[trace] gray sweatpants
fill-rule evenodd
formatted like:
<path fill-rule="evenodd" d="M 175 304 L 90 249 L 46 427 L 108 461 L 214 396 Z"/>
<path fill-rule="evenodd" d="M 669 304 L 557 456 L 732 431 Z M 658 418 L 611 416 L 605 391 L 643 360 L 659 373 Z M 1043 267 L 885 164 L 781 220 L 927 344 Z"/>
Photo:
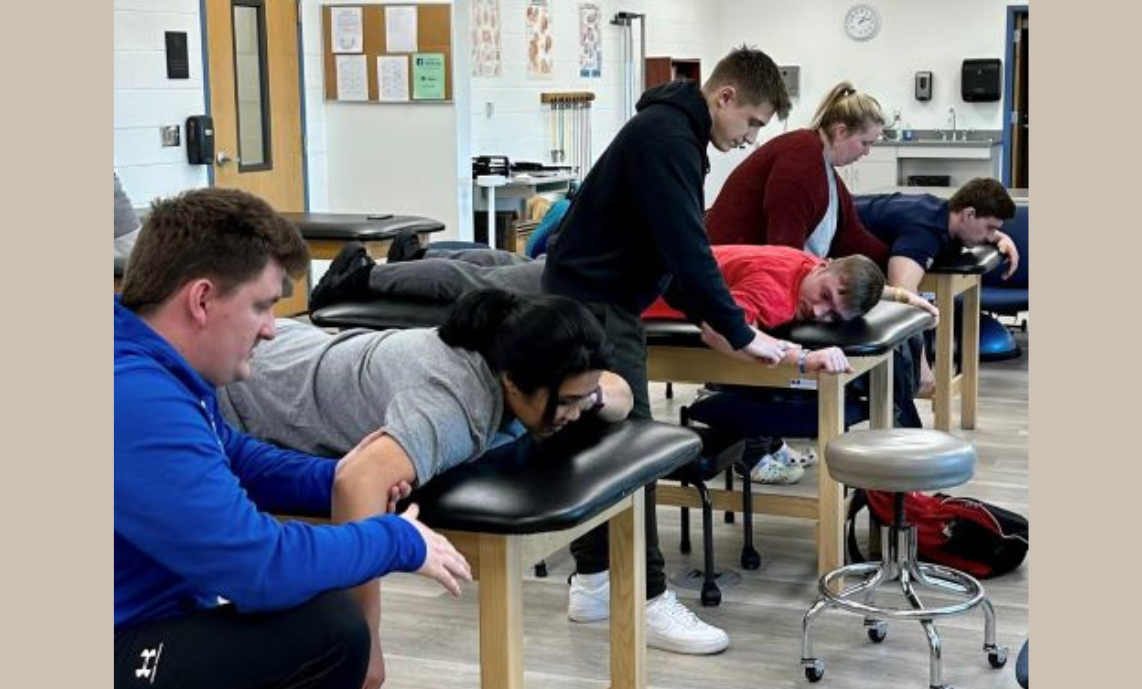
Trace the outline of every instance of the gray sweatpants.
<path fill-rule="evenodd" d="M 429 250 L 423 259 L 389 264 L 378 264 L 371 269 L 368 286 L 373 294 L 404 297 L 436 301 L 454 301 L 475 290 L 489 288 L 497 288 L 516 293 L 539 294 L 544 261 L 535 261 L 506 252 L 490 250 Z"/>

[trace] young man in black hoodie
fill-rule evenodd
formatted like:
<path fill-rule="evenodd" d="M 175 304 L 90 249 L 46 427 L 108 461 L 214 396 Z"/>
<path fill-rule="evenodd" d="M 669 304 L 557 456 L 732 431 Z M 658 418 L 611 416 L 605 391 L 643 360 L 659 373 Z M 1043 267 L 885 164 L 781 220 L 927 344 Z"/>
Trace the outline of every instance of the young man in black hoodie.
<path fill-rule="evenodd" d="M 701 322 L 706 343 L 734 357 L 775 365 L 790 345 L 754 329 L 733 301 L 713 257 L 703 224 L 703 184 L 709 169 L 708 144 L 723 151 L 753 143 L 759 129 L 775 114 L 784 120 L 791 104 L 775 63 L 763 52 L 742 46 L 721 60 L 703 86 L 688 81 L 674 82 L 647 90 L 637 105 L 638 113 L 624 126 L 592 168 L 558 229 L 549 240 L 543 290 L 583 300 L 602 323 L 614 348 L 616 371 L 629 382 L 635 401 L 630 418 L 651 418 L 646 369 L 646 348 L 639 316 L 671 283 L 688 297 L 688 315 Z M 730 643 L 724 631 L 701 621 L 666 590 L 663 557 L 658 545 L 653 484 L 646 492 L 647 596 L 647 640 L 649 646 L 680 653 L 701 654 L 722 652 Z M 596 621 L 609 617 L 608 543 L 606 530 L 600 527 L 571 544 L 577 570 L 571 581 L 568 615 L 573 621 Z"/>

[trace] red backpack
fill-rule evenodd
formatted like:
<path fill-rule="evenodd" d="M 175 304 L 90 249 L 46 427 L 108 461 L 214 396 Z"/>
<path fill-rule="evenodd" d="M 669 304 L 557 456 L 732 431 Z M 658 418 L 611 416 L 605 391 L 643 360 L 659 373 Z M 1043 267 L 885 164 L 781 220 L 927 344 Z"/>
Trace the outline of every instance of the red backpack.
<path fill-rule="evenodd" d="M 955 568 L 979 578 L 989 578 L 1012 571 L 1022 563 L 1029 547 L 1029 521 L 1020 515 L 982 501 L 936 493 L 931 495 L 910 491 L 905 498 L 905 515 L 908 522 L 917 528 L 919 560 Z M 893 493 L 856 489 L 850 503 L 847 539 L 850 558 L 854 563 L 866 561 L 859 549 L 855 532 L 855 515 L 867 505 L 880 524 L 890 524 L 893 520 Z"/>

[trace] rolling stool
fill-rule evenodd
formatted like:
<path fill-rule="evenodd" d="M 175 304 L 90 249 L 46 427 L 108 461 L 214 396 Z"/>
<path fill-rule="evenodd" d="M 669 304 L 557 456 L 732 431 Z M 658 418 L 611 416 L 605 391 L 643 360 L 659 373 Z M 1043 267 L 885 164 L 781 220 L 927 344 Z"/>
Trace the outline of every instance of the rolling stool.
<path fill-rule="evenodd" d="M 833 479 L 845 485 L 894 493 L 894 524 L 884 527 L 882 542 L 888 545 L 885 561 L 846 565 L 825 574 L 819 581 L 820 597 L 803 618 L 802 664 L 807 679 L 814 683 L 824 676 L 824 662 L 813 656 L 810 635 L 812 622 L 825 609 L 835 607 L 864 615 L 869 639 L 879 644 L 887 635 L 887 624 L 881 618 L 918 620 L 924 628 L 930 651 L 930 689 L 951 689 L 942 683 L 941 643 L 934 624 L 935 618 L 964 613 L 981 604 L 985 614 L 984 650 L 993 669 L 1002 667 L 1007 661 L 1007 648 L 995 644 L 995 613 L 980 583 L 973 577 L 950 567 L 918 562 L 916 532 L 905 520 L 904 497 L 907 492 L 933 490 L 960 485 L 972 478 L 976 456 L 973 445 L 947 433 L 924 429 L 888 429 L 850 432 L 827 443 L 825 464 Z M 873 601 L 878 585 L 897 580 L 910 608 L 876 606 Z M 914 587 L 919 584 L 960 596 L 963 601 L 941 607 L 925 608 Z M 863 579 L 838 594 L 829 586 L 848 577 Z"/>

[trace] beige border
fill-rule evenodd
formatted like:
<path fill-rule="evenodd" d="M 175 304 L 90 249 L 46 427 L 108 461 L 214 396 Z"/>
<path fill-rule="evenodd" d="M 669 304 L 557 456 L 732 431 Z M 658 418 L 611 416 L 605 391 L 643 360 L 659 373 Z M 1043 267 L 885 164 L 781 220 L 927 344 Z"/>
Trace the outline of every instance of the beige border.
<path fill-rule="evenodd" d="M 0 667 L 0 685 L 11 687 L 109 687 L 112 662 L 107 636 L 112 620 L 112 488 L 111 319 L 104 287 L 110 251 L 112 205 L 108 201 L 112 99 L 111 8 L 101 3 L 30 3 L 8 9 L 8 19 L 22 28 L 7 32 L 2 48 L 4 107 L 0 119 L 3 136 L 5 265 L 4 280 L 4 516 L 4 660 Z"/>
<path fill-rule="evenodd" d="M 1134 385 L 1120 379 L 1134 376 L 1136 347 L 1129 333 L 1136 332 L 1138 261 L 1142 248 L 1136 223 L 1139 179 L 1137 47 L 1140 11 L 1136 5 L 1103 3 L 1036 3 L 1031 98 L 1035 112 L 1032 162 L 1036 202 L 1034 247 L 1035 352 L 1030 380 L 1033 404 L 1031 452 L 1036 540 L 1036 579 L 1030 596 L 1034 622 L 1036 687 L 1128 687 L 1139 656 L 1138 634 L 1134 626 L 1130 571 L 1138 550 L 1136 506 L 1141 503 L 1136 432 L 1142 425 Z M 1106 467 L 1091 474 L 1078 468 Z"/>

